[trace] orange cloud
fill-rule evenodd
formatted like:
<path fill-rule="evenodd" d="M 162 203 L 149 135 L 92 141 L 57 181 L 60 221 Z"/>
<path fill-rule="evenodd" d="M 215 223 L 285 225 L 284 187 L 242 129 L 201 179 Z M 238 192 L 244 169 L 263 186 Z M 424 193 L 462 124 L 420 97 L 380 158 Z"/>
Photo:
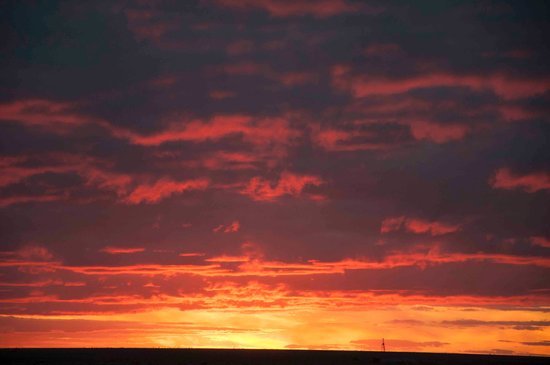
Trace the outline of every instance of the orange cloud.
<path fill-rule="evenodd" d="M 184 257 L 198 257 L 205 256 L 205 254 L 203 253 L 192 252 L 188 253 L 181 253 L 177 256 Z"/>
<path fill-rule="evenodd" d="M 386 338 L 384 341 L 386 350 L 391 351 L 414 351 L 431 349 L 441 347 L 450 344 L 446 342 L 434 341 L 426 341 L 422 342 L 400 339 L 395 339 Z M 380 349 L 382 341 L 381 339 L 362 339 L 358 340 L 355 340 L 350 343 L 360 346 L 367 350 L 376 350 Z"/>
<path fill-rule="evenodd" d="M 215 0 L 216 4 L 233 9 L 244 10 L 254 8 L 265 10 L 272 16 L 277 17 L 283 17 L 311 15 L 320 18 L 324 18 L 336 15 L 353 12 L 359 10 L 360 6 L 349 2 L 345 0 L 318 0 L 314 2 L 303 0 L 292 1 L 284 0 Z"/>
<path fill-rule="evenodd" d="M 271 182 L 260 177 L 255 177 L 251 179 L 246 187 L 241 192 L 241 193 L 250 197 L 255 200 L 262 201 L 273 201 L 281 197 L 289 195 L 292 196 L 300 196 L 305 188 L 308 186 L 319 186 L 324 182 L 320 177 L 311 175 L 303 175 L 295 174 L 284 170 L 274 187 Z M 319 196 L 308 196 L 313 199 L 322 198 Z"/>
<path fill-rule="evenodd" d="M 550 189 L 550 174 L 546 172 L 533 173 L 521 176 L 514 174 L 507 168 L 501 168 L 496 171 L 494 176 L 490 179 L 489 183 L 493 188 L 509 190 L 518 189 L 523 190 L 529 193 L 533 193 L 542 190 Z"/>
<path fill-rule="evenodd" d="M 208 179 L 198 179 L 183 181 L 175 181 L 167 178 L 163 178 L 152 184 L 146 184 L 138 185 L 123 201 L 128 204 L 152 203 L 156 203 L 163 199 L 175 194 L 179 194 L 189 190 L 203 190 L 207 188 L 209 184 Z"/>
<path fill-rule="evenodd" d="M 397 217 L 387 218 L 382 221 L 380 232 L 383 233 L 388 233 L 393 231 L 397 231 L 401 229 L 417 234 L 428 233 L 434 236 L 446 234 L 458 231 L 460 229 L 460 225 L 453 225 L 435 221 L 428 221 L 420 219 L 409 218 L 403 217 Z"/>
<path fill-rule="evenodd" d="M 144 247 L 122 247 L 108 246 L 103 248 L 99 251 L 106 253 L 111 254 L 129 254 L 142 252 L 146 251 Z"/>

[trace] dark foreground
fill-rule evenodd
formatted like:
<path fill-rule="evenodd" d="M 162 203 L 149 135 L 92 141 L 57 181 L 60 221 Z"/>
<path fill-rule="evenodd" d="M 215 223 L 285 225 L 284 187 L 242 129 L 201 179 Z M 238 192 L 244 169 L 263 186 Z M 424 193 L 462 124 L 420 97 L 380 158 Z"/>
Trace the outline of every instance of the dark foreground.
<path fill-rule="evenodd" d="M 42 365 L 57 364 L 71 364 L 75 365 L 94 364 L 117 365 L 121 364 L 142 365 L 245 365 L 263 365 L 286 364 L 314 365 L 408 364 L 428 365 L 437 364 L 455 365 L 464 364 L 550 364 L 550 358 L 533 357 L 451 354 L 388 352 L 325 351 L 275 350 L 228 350 L 194 349 L 0 349 L 0 364 L 38 364 Z"/>

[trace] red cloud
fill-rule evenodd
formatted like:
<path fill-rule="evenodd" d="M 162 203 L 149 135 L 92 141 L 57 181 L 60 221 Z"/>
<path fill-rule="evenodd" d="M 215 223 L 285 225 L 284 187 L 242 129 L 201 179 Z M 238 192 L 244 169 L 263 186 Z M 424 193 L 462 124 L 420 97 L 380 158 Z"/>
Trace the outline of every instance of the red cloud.
<path fill-rule="evenodd" d="M 414 138 L 418 140 L 426 139 L 438 143 L 445 143 L 454 140 L 460 140 L 465 136 L 469 129 L 466 125 L 453 124 L 451 125 L 441 124 L 423 121 L 410 122 L 411 132 Z"/>
<path fill-rule="evenodd" d="M 93 122 L 99 122 L 99 120 L 81 115 L 71 110 L 74 106 L 73 104 L 37 99 L 30 99 L 28 100 L 20 100 L 9 103 L 0 104 L 0 120 L 11 121 L 17 122 L 30 127 L 42 127 L 57 133 L 65 133 L 68 129 L 88 123 Z"/>
<path fill-rule="evenodd" d="M 167 178 L 163 178 L 152 184 L 146 184 L 138 185 L 123 201 L 129 204 L 152 203 L 156 203 L 163 199 L 175 194 L 178 194 L 188 190 L 202 190 L 207 188 L 209 184 L 208 179 L 198 179 L 179 182 Z"/>
<path fill-rule="evenodd" d="M 49 261 L 53 259 L 53 255 L 47 248 L 40 246 L 32 245 L 23 247 L 16 252 L 16 255 L 26 260 Z"/>
<path fill-rule="evenodd" d="M 388 148 L 388 145 L 383 143 L 355 141 L 357 139 L 366 138 L 375 136 L 370 132 L 354 130 L 326 129 L 321 129 L 317 127 L 312 130 L 312 138 L 314 142 L 323 148 L 329 151 L 350 151 L 373 150 Z"/>
<path fill-rule="evenodd" d="M 229 55 L 233 56 L 251 52 L 253 50 L 254 46 L 253 42 L 248 40 L 239 40 L 237 41 L 232 42 L 227 46 L 226 50 Z"/>
<path fill-rule="evenodd" d="M 60 154 L 54 154 L 46 157 L 42 162 L 48 165 L 37 167 L 26 167 L 19 164 L 27 159 L 5 159 L 0 162 L 0 187 L 20 182 L 31 176 L 46 173 L 76 173 L 84 179 L 83 187 L 98 189 L 105 192 L 114 192 L 121 202 L 132 204 L 138 204 L 142 202 L 155 203 L 169 196 L 188 190 L 206 189 L 209 184 L 207 179 L 198 179 L 180 182 L 174 181 L 168 178 L 162 178 L 152 184 L 140 183 L 140 179 L 134 176 L 113 172 L 106 169 L 104 165 L 110 163 L 85 157 Z M 44 202 L 70 198 L 72 192 L 68 191 L 49 191 L 48 194 L 32 196 L 8 196 L 0 199 L 0 206 L 4 206 L 18 203 L 31 202 Z"/>
<path fill-rule="evenodd" d="M 238 232 L 240 228 L 240 222 L 238 221 L 233 221 L 232 223 L 226 226 L 222 224 L 218 226 L 213 229 L 213 232 L 219 232 L 224 231 L 222 232 L 227 233 Z"/>
<path fill-rule="evenodd" d="M 380 232 L 385 233 L 405 229 L 406 231 L 418 234 L 427 233 L 431 234 L 433 236 L 441 235 L 458 231 L 460 229 L 460 225 L 452 225 L 435 221 L 427 221 L 419 219 L 402 217 L 395 217 L 391 218 L 387 218 L 382 222 Z"/>
<path fill-rule="evenodd" d="M 122 247 L 108 246 L 103 248 L 99 251 L 110 254 L 127 254 L 143 252 L 145 251 L 145 248 L 141 247 Z"/>
<path fill-rule="evenodd" d="M 208 169 L 215 170 L 233 170 L 252 169 L 256 168 L 255 164 L 260 161 L 261 155 L 241 152 L 229 152 L 221 151 L 214 153 L 210 156 L 196 162 L 192 162 L 191 165 L 196 165 L 197 163 Z"/>
<path fill-rule="evenodd" d="M 533 173 L 521 176 L 514 174 L 507 168 L 502 168 L 497 170 L 493 178 L 490 179 L 489 183 L 493 188 L 510 190 L 517 189 L 525 190 L 526 192 L 533 193 L 542 190 L 550 189 L 550 174 L 545 172 Z"/>
<path fill-rule="evenodd" d="M 490 90 L 504 99 L 518 99 L 540 94 L 550 90 L 550 80 L 544 79 L 521 79 L 499 75 L 480 76 L 468 75 L 457 75 L 442 73 L 437 73 L 414 76 L 403 79 L 373 78 L 363 77 L 352 77 L 349 67 L 338 65 L 332 69 L 333 82 L 336 87 L 343 89 L 349 89 L 355 97 L 361 98 L 374 95 L 388 95 L 405 93 L 415 89 L 439 87 L 466 87 L 477 91 Z"/>
<path fill-rule="evenodd" d="M 531 243 L 534 245 L 540 246 L 541 247 L 550 248 L 550 239 L 547 238 L 542 236 L 532 236 L 534 237 L 530 237 Z"/>
<path fill-rule="evenodd" d="M 47 195 L 21 195 L 5 197 L 0 198 L 0 207 L 10 206 L 10 205 L 23 203 L 46 202 L 51 202 L 66 199 L 68 195 L 64 194 L 57 194 L 53 195 L 49 194 Z"/>
<path fill-rule="evenodd" d="M 306 186 L 319 186 L 324 182 L 320 177 L 309 175 L 300 175 L 284 171 L 275 186 L 272 186 L 271 182 L 260 177 L 255 177 L 251 179 L 246 187 L 240 192 L 251 197 L 252 199 L 260 201 L 273 201 L 285 195 L 298 196 L 302 193 Z M 309 196 L 313 199 L 322 198 L 318 196 Z"/>
<path fill-rule="evenodd" d="M 290 139 L 298 136 L 299 132 L 290 128 L 288 120 L 280 118 L 264 118 L 256 120 L 250 116 L 240 115 L 220 115 L 212 117 L 209 121 L 193 120 L 188 122 L 171 124 L 166 130 L 147 136 L 140 135 L 130 131 L 110 126 L 108 127 L 116 137 L 128 139 L 131 143 L 146 146 L 157 146 L 169 142 L 185 141 L 200 142 L 208 140 L 217 140 L 232 135 L 239 135 L 243 136 L 245 140 L 255 145 L 263 145 L 288 143 Z"/>
<path fill-rule="evenodd" d="M 352 4 L 344 0 L 319 0 L 315 1 L 301 0 L 213 0 L 219 5 L 233 9 L 244 10 L 252 8 L 256 8 L 264 10 L 274 17 L 282 17 L 312 15 L 319 18 L 323 18 L 356 11 L 361 8 L 356 4 Z"/>
<path fill-rule="evenodd" d="M 209 93 L 209 96 L 213 99 L 217 100 L 221 100 L 233 97 L 236 95 L 235 92 L 223 90 L 214 90 Z"/>
<path fill-rule="evenodd" d="M 287 86 L 292 86 L 305 84 L 316 80 L 316 74 L 309 72 L 287 72 L 289 73 L 284 73 L 279 76 L 278 77 L 281 83 Z"/>
<path fill-rule="evenodd" d="M 365 55 L 370 56 L 382 56 L 386 55 L 399 53 L 401 50 L 400 46 L 397 44 L 386 43 L 382 44 L 373 44 L 367 48 L 364 52 Z"/>

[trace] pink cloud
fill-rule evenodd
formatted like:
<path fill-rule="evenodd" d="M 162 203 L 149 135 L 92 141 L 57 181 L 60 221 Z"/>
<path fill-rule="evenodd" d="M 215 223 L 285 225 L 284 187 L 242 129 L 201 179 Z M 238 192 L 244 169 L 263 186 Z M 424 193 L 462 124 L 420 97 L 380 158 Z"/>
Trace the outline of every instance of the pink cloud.
<path fill-rule="evenodd" d="M 147 203 L 149 204 L 156 203 L 175 194 L 180 194 L 189 190 L 203 190 L 207 188 L 209 184 L 208 179 L 199 179 L 183 181 L 175 181 L 167 178 L 163 178 L 152 184 L 142 184 L 137 186 L 123 201 L 128 204 L 134 204 Z"/>
<path fill-rule="evenodd" d="M 496 171 L 494 176 L 490 179 L 489 183 L 493 188 L 509 190 L 518 189 L 523 190 L 529 193 L 533 193 L 542 190 L 550 189 L 550 174 L 546 172 L 540 172 L 523 175 L 518 175 L 513 173 L 507 168 L 501 168 Z"/>
<path fill-rule="evenodd" d="M 460 225 L 453 225 L 436 221 L 429 221 L 413 218 L 408 218 L 403 216 L 401 217 L 397 217 L 387 218 L 382 221 L 380 232 L 383 233 L 387 233 L 403 229 L 406 231 L 417 234 L 429 233 L 430 235 L 435 236 L 451 233 L 460 230 Z"/>
<path fill-rule="evenodd" d="M 280 178 L 274 186 L 271 182 L 260 177 L 255 177 L 251 179 L 246 187 L 240 193 L 250 196 L 253 200 L 264 201 L 273 201 L 284 196 L 300 196 L 305 188 L 308 186 L 319 186 L 324 182 L 320 177 L 311 175 L 300 175 L 286 171 L 280 174 Z M 310 195 L 309 198 L 316 200 L 317 195 Z"/>

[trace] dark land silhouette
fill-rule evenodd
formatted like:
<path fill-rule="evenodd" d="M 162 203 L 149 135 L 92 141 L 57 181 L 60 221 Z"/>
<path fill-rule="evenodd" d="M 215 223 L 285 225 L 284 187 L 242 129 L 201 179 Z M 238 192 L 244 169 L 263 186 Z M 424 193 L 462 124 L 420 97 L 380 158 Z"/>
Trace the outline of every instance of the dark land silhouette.
<path fill-rule="evenodd" d="M 368 364 L 433 365 L 438 364 L 455 365 L 478 364 L 497 364 L 502 365 L 511 364 L 550 364 L 550 359 L 542 357 L 463 354 L 392 352 L 340 351 L 298 350 L 239 350 L 211 349 L 124 349 L 0 349 L 0 363 L 5 365 L 34 364 L 46 365 L 61 364 L 83 365 L 88 364 L 120 365 L 124 364 L 139 365 L 271 365 L 279 364 L 304 365 L 353 365 Z"/>

